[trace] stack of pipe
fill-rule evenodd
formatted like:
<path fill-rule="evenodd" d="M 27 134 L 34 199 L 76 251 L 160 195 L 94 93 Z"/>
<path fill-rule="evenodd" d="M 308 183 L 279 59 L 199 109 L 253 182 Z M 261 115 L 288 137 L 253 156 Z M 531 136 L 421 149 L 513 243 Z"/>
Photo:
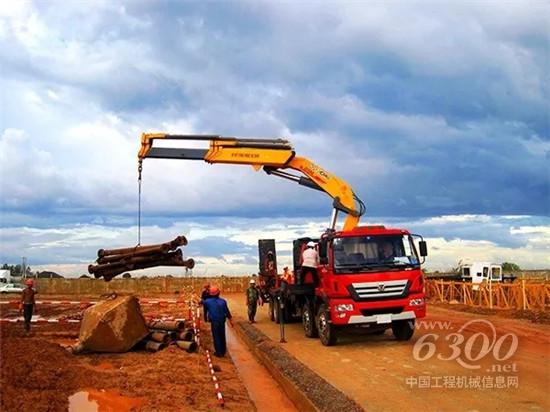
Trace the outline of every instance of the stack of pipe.
<path fill-rule="evenodd" d="M 164 322 L 159 321 L 148 322 L 148 328 L 150 329 L 150 333 L 147 338 L 143 341 L 143 345 L 147 351 L 156 352 L 163 349 L 169 345 L 174 343 L 180 348 L 189 353 L 195 352 L 197 349 L 197 345 L 194 339 L 194 332 L 192 328 L 185 328 L 185 322 L 181 321 Z"/>
<path fill-rule="evenodd" d="M 184 261 L 182 251 L 178 247 L 187 245 L 187 239 L 183 236 L 178 236 L 173 240 L 162 244 L 138 246 L 128 248 L 112 249 L 99 249 L 96 264 L 88 266 L 88 270 L 95 278 L 99 278 L 103 277 L 106 281 L 110 281 L 114 277 L 124 272 L 134 270 L 143 269 L 160 266 L 182 266 L 191 269 L 194 267 L 194 260 L 190 258 Z"/>

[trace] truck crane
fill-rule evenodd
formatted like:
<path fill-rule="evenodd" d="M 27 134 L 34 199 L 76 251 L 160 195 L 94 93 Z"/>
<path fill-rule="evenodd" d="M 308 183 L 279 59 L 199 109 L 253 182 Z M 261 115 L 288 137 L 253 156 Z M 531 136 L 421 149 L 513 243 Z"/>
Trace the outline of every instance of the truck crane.
<path fill-rule="evenodd" d="M 318 242 L 319 256 L 318 279 L 303 279 L 296 275 L 297 282 L 277 281 L 273 292 L 278 294 L 279 299 L 272 299 L 270 303 L 271 319 L 278 322 L 295 317 L 301 317 L 305 335 L 311 338 L 319 337 L 324 346 L 334 345 L 341 330 L 352 327 L 364 328 L 374 333 L 382 333 L 390 327 L 398 341 L 412 338 L 416 319 L 424 317 L 426 313 L 423 276 L 420 265 L 427 254 L 426 243 L 421 236 L 412 234 L 408 230 L 387 228 L 383 226 L 359 226 L 360 217 L 365 213 L 365 206 L 348 183 L 304 157 L 297 156 L 290 142 L 284 139 L 245 139 L 212 135 L 178 135 L 162 133 L 142 133 L 138 160 L 139 181 L 141 181 L 142 165 L 145 158 L 192 160 L 203 160 L 211 164 L 251 165 L 255 170 L 294 181 L 301 185 L 324 192 L 333 199 L 333 209 L 328 230 L 319 237 L 294 240 L 294 274 L 300 273 L 300 255 L 307 242 L 314 240 Z M 171 140 L 208 142 L 208 148 L 161 147 L 154 143 Z M 342 229 L 336 228 L 339 211 L 346 214 Z M 419 238 L 419 254 L 414 241 L 415 237 Z"/>

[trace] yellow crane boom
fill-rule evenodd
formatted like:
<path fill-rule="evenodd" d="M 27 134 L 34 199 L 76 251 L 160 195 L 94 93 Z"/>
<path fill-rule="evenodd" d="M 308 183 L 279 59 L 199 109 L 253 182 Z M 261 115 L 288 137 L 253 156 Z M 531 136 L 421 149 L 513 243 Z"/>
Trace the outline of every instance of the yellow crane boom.
<path fill-rule="evenodd" d="M 338 210 L 347 214 L 343 227 L 345 231 L 354 229 L 357 225 L 365 210 L 363 202 L 356 196 L 348 183 L 317 165 L 307 158 L 296 156 L 295 152 L 289 141 L 282 139 L 245 139 L 212 135 L 174 135 L 162 133 L 143 133 L 141 137 L 141 145 L 138 156 L 141 171 L 141 162 L 146 158 L 176 159 L 189 160 L 203 160 L 209 163 L 252 165 L 256 171 L 262 169 L 267 173 L 292 180 L 300 184 L 326 193 L 333 198 L 333 212 L 331 222 L 331 229 L 335 228 Z M 209 149 L 162 147 L 153 147 L 155 140 L 165 140 L 209 141 Z M 303 176 L 287 173 L 286 168 L 300 172 Z"/>

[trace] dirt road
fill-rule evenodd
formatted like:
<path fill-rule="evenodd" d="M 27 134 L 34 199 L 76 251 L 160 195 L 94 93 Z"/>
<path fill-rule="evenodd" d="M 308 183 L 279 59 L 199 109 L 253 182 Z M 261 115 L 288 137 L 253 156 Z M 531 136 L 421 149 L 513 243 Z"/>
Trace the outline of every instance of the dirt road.
<path fill-rule="evenodd" d="M 246 388 L 251 399 L 258 411 L 265 412 L 273 411 L 282 412 L 296 412 L 298 410 L 288 398 L 282 389 L 268 372 L 266 368 L 262 366 L 250 352 L 235 333 L 232 328 L 227 327 L 227 344 L 230 355 Z"/>
<path fill-rule="evenodd" d="M 550 326 L 533 324 L 525 321 L 489 316 L 483 316 L 430 306 L 428 316 L 420 322 L 413 338 L 408 342 L 397 342 L 388 330 L 384 335 L 365 335 L 361 330 L 341 335 L 337 346 L 324 348 L 317 339 L 305 339 L 300 322 L 286 325 L 286 340 L 285 349 L 356 401 L 369 411 L 409 410 L 418 409 L 433 411 L 527 411 L 550 410 Z M 269 321 L 266 305 L 258 311 L 256 326 L 275 341 L 279 341 L 279 326 Z M 242 295 L 226 295 L 233 313 L 244 319 L 245 307 Z M 517 336 L 517 349 L 513 344 Z M 444 360 L 454 356 L 453 360 Z"/>

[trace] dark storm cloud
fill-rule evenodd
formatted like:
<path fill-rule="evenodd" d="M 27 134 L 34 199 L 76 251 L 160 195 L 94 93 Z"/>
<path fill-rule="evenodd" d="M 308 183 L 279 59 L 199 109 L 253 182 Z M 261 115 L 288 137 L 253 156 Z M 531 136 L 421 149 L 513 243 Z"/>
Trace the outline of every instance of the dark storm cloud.
<path fill-rule="evenodd" d="M 141 129 L 156 130 L 185 121 L 191 131 L 241 136 L 289 136 L 299 151 L 349 181 L 374 215 L 413 216 L 471 213 L 548 215 L 550 190 L 548 112 L 549 57 L 548 28 L 543 17 L 548 10 L 546 3 L 530 2 L 528 7 L 512 3 L 449 4 L 427 3 L 363 4 L 359 3 L 327 4 L 156 2 L 100 3 L 92 8 L 39 2 L 15 6 L 0 33 L 3 81 L 13 106 L 6 109 L 1 126 L 6 147 L 13 149 L 1 172 L 14 184 L 4 186 L 12 195 L 10 201 L 2 200 L 3 212 L 32 219 L 57 216 L 60 222 L 87 221 L 111 215 L 116 221 L 132 220 L 135 184 L 130 172 L 121 173 L 106 194 L 99 165 L 90 177 L 77 168 L 93 169 L 99 163 L 88 160 L 94 150 L 122 156 L 118 168 L 130 171 L 135 144 L 114 151 L 107 143 L 62 148 L 59 135 L 93 116 L 96 126 L 106 123 L 104 116 L 116 116 L 123 141 Z M 169 184 L 149 189 L 148 219 L 155 223 L 169 216 L 201 215 L 275 216 L 322 215 L 328 212 L 330 201 L 318 194 L 274 182 L 266 194 L 267 176 L 237 175 L 195 187 L 192 200 L 173 197 Z M 29 142 L 18 146 L 6 137 L 8 128 L 26 131 Z M 32 161 L 28 147 L 39 153 L 46 151 L 53 157 Z M 96 130 L 85 129 L 90 141 L 96 140 Z M 54 103 L 46 98 L 53 93 L 64 96 Z M 14 159 L 27 157 L 25 170 Z M 43 174 L 44 166 L 53 164 L 56 170 Z M 102 174 L 112 176 L 117 169 L 113 166 Z M 235 182 L 248 190 L 230 190 Z M 202 198 L 216 208 L 203 208 Z M 187 183 L 199 178 L 190 173 Z"/>

